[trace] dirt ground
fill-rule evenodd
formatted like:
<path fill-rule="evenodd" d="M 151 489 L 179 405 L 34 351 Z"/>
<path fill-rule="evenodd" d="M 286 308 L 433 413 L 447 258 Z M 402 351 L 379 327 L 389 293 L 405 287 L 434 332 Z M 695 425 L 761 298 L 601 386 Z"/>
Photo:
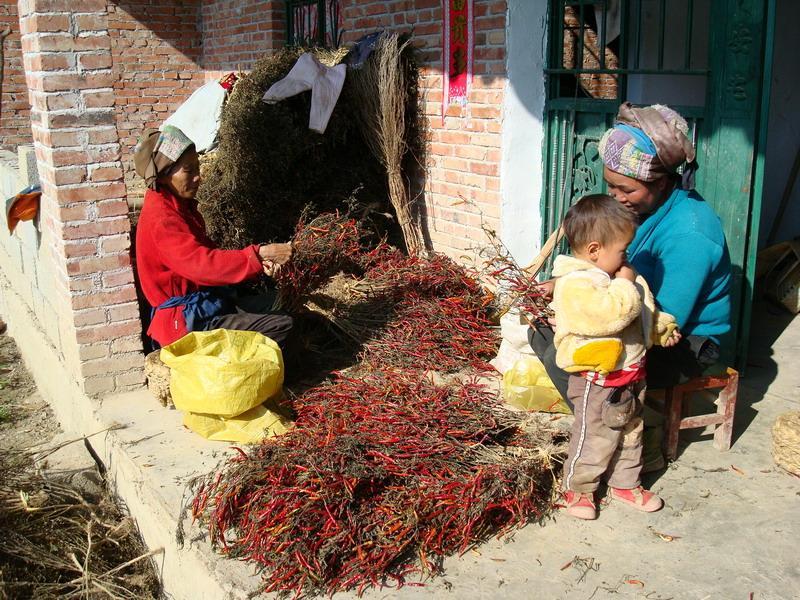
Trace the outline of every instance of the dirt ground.
<path fill-rule="evenodd" d="M 3 533 L 0 548 L 0 598 L 159 598 L 159 581 L 149 557 L 138 558 L 148 554 L 131 520 L 106 490 L 101 476 L 81 440 L 70 440 L 63 435 L 51 409 L 38 392 L 32 378 L 23 363 L 12 338 L 2 333 L 0 337 L 0 529 Z"/>

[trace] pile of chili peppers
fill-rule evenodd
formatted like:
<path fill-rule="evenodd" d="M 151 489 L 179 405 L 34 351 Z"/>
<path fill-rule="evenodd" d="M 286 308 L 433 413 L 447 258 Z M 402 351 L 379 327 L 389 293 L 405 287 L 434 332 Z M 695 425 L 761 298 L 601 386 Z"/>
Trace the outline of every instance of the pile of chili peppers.
<path fill-rule="evenodd" d="M 294 402 L 298 415 L 296 427 L 285 435 L 238 454 L 229 461 L 226 469 L 205 481 L 193 501 L 193 515 L 206 515 L 212 538 L 229 556 L 255 562 L 264 575 L 265 591 L 309 595 L 393 584 L 402 585 L 410 574 L 440 571 L 443 556 L 466 550 L 493 535 L 501 535 L 541 515 L 547 509 L 552 479 L 548 460 L 539 450 L 542 442 L 520 428 L 522 415 L 501 409 L 495 396 L 475 382 L 438 386 L 415 371 L 364 371 L 358 376 L 340 376 L 309 391 Z"/>
<path fill-rule="evenodd" d="M 494 297 L 483 290 L 474 275 L 444 256 L 408 257 L 382 243 L 366 250 L 357 222 L 339 216 L 300 225 L 295 240 L 295 266 L 280 273 L 285 306 L 301 306 L 310 292 L 320 287 L 326 274 L 346 263 L 360 272 L 349 288 L 359 301 L 336 309 L 364 342 L 358 365 L 293 399 L 297 426 L 286 434 L 237 453 L 220 472 L 208 476 L 193 500 L 193 515 L 207 524 L 213 541 L 229 556 L 256 563 L 263 575 L 266 591 L 300 596 L 387 585 L 403 585 L 410 574 L 439 573 L 444 556 L 465 551 L 493 535 L 501 535 L 542 515 L 550 505 L 553 457 L 541 449 L 551 440 L 545 432 L 540 439 L 523 426 L 524 415 L 503 409 L 497 394 L 465 375 L 489 368 L 485 361 L 495 355 L 499 337 L 490 320 Z M 435 384 L 429 371 L 461 373 L 458 383 Z M 302 272 L 314 258 L 321 266 L 313 274 Z"/>

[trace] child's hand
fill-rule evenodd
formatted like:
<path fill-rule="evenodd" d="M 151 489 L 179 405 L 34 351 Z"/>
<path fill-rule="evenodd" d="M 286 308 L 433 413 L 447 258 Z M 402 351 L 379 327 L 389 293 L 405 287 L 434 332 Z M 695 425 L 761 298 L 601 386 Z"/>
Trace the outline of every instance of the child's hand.
<path fill-rule="evenodd" d="M 680 331 L 676 327 L 673 331 L 668 339 L 664 342 L 663 347 L 667 347 L 667 348 L 675 346 L 682 338 Z"/>
<path fill-rule="evenodd" d="M 615 274 L 615 278 L 622 278 L 634 282 L 636 277 L 636 272 L 625 262 Z"/>

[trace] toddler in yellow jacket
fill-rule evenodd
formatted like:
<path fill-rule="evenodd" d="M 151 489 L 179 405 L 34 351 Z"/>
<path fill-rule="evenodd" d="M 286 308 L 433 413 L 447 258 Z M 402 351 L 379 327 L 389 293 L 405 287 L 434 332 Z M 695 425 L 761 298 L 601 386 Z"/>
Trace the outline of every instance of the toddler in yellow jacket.
<path fill-rule="evenodd" d="M 640 415 L 646 389 L 644 360 L 646 351 L 653 344 L 673 346 L 680 338 L 674 318 L 658 310 L 648 284 L 627 264 L 626 250 L 636 231 L 636 215 L 609 196 L 597 194 L 584 197 L 569 210 L 564 222 L 565 234 L 573 254 L 556 257 L 553 274 L 556 278 L 552 306 L 556 321 L 554 341 L 557 366 L 570 373 L 568 396 L 576 411 L 563 483 L 567 513 L 578 518 L 593 519 L 597 516 L 594 494 L 605 475 L 611 497 L 640 510 L 650 512 L 660 509 L 663 503 L 656 495 L 642 488 L 640 479 L 643 423 Z"/>

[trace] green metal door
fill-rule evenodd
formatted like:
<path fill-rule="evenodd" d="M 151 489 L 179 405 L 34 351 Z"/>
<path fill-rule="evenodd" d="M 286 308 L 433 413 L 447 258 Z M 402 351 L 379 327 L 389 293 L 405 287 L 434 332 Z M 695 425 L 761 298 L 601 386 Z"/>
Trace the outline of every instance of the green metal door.
<path fill-rule="evenodd" d="M 752 294 L 752 280 L 760 203 L 760 185 L 754 185 L 758 128 L 762 97 L 763 61 L 766 55 L 768 0 L 551 0 L 548 66 L 546 178 L 543 207 L 544 235 L 553 231 L 571 204 L 585 193 L 606 191 L 598 149 L 599 136 L 612 124 L 620 102 L 630 100 L 637 104 L 666 103 L 686 117 L 698 151 L 697 188 L 722 219 L 734 267 L 733 301 L 734 315 L 733 331 L 723 347 L 729 350 L 727 361 L 744 356 Z"/>

